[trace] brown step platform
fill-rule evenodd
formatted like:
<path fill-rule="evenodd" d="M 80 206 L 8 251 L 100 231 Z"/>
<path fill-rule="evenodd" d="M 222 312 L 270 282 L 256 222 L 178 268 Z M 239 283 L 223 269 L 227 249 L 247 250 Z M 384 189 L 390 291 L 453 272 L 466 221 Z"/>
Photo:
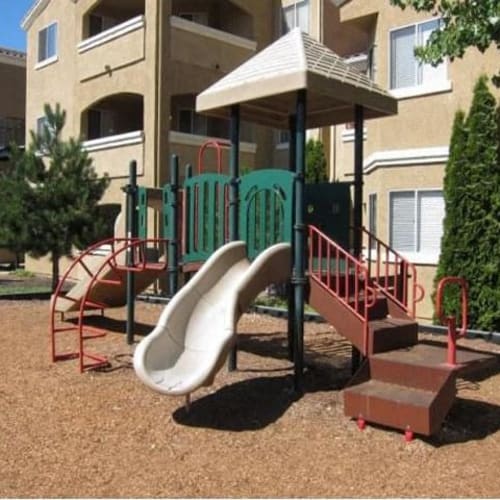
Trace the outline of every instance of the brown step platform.
<path fill-rule="evenodd" d="M 369 322 L 370 335 L 372 339 L 369 348 L 369 354 L 378 353 L 415 345 L 418 341 L 418 323 L 410 319 L 398 318 L 387 318 L 375 320 Z"/>
<path fill-rule="evenodd" d="M 414 432 L 425 435 L 431 435 L 438 431 L 442 422 L 454 401 L 455 393 L 454 379 L 450 373 L 449 381 L 438 391 L 428 391 L 372 379 L 348 388 L 344 392 L 344 410 L 346 415 L 397 429 L 405 430 L 409 429 Z"/>

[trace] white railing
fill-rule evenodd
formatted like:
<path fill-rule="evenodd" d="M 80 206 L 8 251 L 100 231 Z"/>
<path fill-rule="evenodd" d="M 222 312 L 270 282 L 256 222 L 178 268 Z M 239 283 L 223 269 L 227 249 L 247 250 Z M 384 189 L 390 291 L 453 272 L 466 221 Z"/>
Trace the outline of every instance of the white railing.
<path fill-rule="evenodd" d="M 136 30 L 143 28 L 145 25 L 145 15 L 139 15 L 96 35 L 84 40 L 77 45 L 78 52 L 82 53 L 102 45 Z"/>
<path fill-rule="evenodd" d="M 130 132 L 85 141 L 81 144 L 87 152 L 91 152 L 114 148 L 143 143 L 144 139 L 144 134 L 142 130 Z"/>

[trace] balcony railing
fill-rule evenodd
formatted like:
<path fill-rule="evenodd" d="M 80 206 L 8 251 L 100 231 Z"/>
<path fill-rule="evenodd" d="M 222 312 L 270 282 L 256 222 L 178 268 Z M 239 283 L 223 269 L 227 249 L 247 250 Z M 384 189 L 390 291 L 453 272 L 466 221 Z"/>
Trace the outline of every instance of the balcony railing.
<path fill-rule="evenodd" d="M 77 47 L 78 53 L 78 78 L 82 81 L 99 76 L 144 60 L 146 56 L 145 51 L 145 16 L 140 15 L 80 42 Z"/>
<path fill-rule="evenodd" d="M 129 162 L 134 159 L 137 163 L 137 171 L 138 175 L 143 175 L 144 155 L 144 135 L 143 131 L 135 131 L 86 141 L 82 145 L 89 153 L 93 160 L 95 169 L 98 174 L 102 175 L 106 173 L 112 178 L 128 176 Z"/>
<path fill-rule="evenodd" d="M 144 28 L 145 24 L 145 19 L 144 14 L 130 19 L 122 23 L 86 39 L 79 43 L 77 47 L 79 53 L 82 53 L 121 37 L 136 30 Z"/>

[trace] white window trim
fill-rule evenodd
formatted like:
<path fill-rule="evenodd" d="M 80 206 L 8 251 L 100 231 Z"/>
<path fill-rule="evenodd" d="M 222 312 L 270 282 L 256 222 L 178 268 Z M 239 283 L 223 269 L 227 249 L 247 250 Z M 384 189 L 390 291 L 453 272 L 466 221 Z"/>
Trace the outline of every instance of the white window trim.
<path fill-rule="evenodd" d="M 389 91 L 392 96 L 397 99 L 403 100 L 409 98 L 429 95 L 441 93 L 449 92 L 453 90 L 453 86 L 451 80 L 446 80 L 430 85 L 423 85 L 410 87 L 406 87 L 398 89 L 393 89 Z"/>
<path fill-rule="evenodd" d="M 404 87 L 396 89 L 392 89 L 388 88 L 389 93 L 395 98 L 400 99 L 404 99 L 421 96 L 429 95 L 451 91 L 453 86 L 451 81 L 449 79 L 449 62 L 448 58 L 445 58 L 442 64 L 446 64 L 446 74 L 447 78 L 443 81 L 430 84 L 425 84 L 408 87 Z M 389 29 L 388 34 L 387 46 L 388 48 L 388 73 L 387 77 L 388 87 L 390 87 L 392 66 L 391 63 L 391 33 L 410 27 L 441 19 L 441 16 L 435 16 L 424 20 L 406 24 Z"/>
<path fill-rule="evenodd" d="M 82 145 L 86 151 L 91 152 L 115 148 L 137 144 L 144 143 L 144 134 L 142 130 L 139 131 L 134 131 L 101 138 L 84 141 Z"/>
<path fill-rule="evenodd" d="M 347 143 L 354 142 L 355 140 L 355 130 L 354 128 L 350 128 L 348 129 L 344 127 L 344 129 L 341 134 L 342 142 Z M 367 129 L 365 126 L 363 129 L 363 141 L 367 141 Z"/>
<path fill-rule="evenodd" d="M 43 68 L 53 64 L 57 62 L 59 59 L 58 54 L 39 62 L 35 64 L 34 68 L 35 70 L 39 70 Z"/>
<path fill-rule="evenodd" d="M 425 252 L 419 252 L 415 251 L 411 252 L 408 251 L 394 250 L 400 255 L 407 259 L 409 261 L 415 264 L 430 265 L 437 265 L 439 261 L 440 251 L 437 253 Z M 417 199 L 418 199 L 418 193 L 436 191 L 442 192 L 444 197 L 443 186 L 438 187 L 424 188 L 409 188 L 393 189 L 388 191 L 387 206 L 388 211 L 387 224 L 387 230 L 388 240 L 390 240 L 391 228 L 391 216 L 390 201 L 392 193 L 405 192 L 414 192 Z M 415 211 L 417 208 L 417 203 L 415 203 Z M 392 241 L 388 244 L 392 245 Z"/>
<path fill-rule="evenodd" d="M 78 53 L 83 53 L 90 50 L 105 44 L 111 41 L 137 30 L 141 29 L 145 27 L 145 15 L 139 15 L 111 28 L 80 42 L 77 46 Z"/>
<path fill-rule="evenodd" d="M 208 140 L 214 140 L 223 141 L 227 142 L 227 139 L 221 138 L 202 136 L 194 134 L 189 134 L 182 132 L 174 131 L 170 131 L 169 136 L 169 141 L 172 143 L 190 146 L 198 147 L 204 144 Z M 257 150 L 257 144 L 253 143 L 245 142 L 240 142 L 240 152 L 246 153 L 255 154 Z"/>
<path fill-rule="evenodd" d="M 172 15 L 170 18 L 170 23 L 171 27 L 190 32 L 202 36 L 220 41 L 234 46 L 239 47 L 253 51 L 256 51 L 258 43 L 252 40 L 206 26 Z"/>
<path fill-rule="evenodd" d="M 58 41 L 59 37 L 59 25 L 58 21 L 54 20 L 38 30 L 37 35 L 37 61 L 34 67 L 35 69 L 39 69 L 54 63 L 58 61 L 59 49 L 59 45 Z M 40 38 L 40 33 L 45 30 L 46 30 L 53 25 L 56 25 L 56 35 L 55 46 L 56 52 L 54 55 L 39 61 L 38 62 L 38 57 Z"/>
<path fill-rule="evenodd" d="M 365 159 L 363 167 L 365 173 L 369 173 L 378 168 L 400 167 L 409 166 L 435 164 L 442 164 L 447 162 L 449 157 L 449 146 L 437 146 L 439 147 L 419 148 L 400 150 L 394 150 L 378 151 L 373 153 Z"/>
<path fill-rule="evenodd" d="M 311 0 L 286 0 L 282 2 L 282 8 L 280 11 L 280 32 L 282 36 L 285 33 L 281 33 L 282 27 L 285 22 L 284 10 L 289 8 L 293 6 L 294 8 L 294 24 L 295 24 L 294 28 L 289 28 L 291 30 L 298 27 L 297 22 L 297 4 L 303 3 L 307 3 L 309 9 L 308 16 L 308 20 L 307 33 L 310 33 L 311 29 Z"/>

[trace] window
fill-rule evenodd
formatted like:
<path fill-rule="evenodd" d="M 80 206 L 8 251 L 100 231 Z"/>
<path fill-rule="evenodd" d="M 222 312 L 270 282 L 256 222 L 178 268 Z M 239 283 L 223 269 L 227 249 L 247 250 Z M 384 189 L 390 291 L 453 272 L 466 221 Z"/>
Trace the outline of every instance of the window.
<path fill-rule="evenodd" d="M 426 257 L 430 263 L 436 263 L 439 255 L 442 232 L 442 224 L 444 216 L 444 202 L 442 190 L 426 190 L 424 191 L 403 191 L 390 193 L 390 244 L 396 250 L 403 253 L 415 253 Z"/>
<path fill-rule="evenodd" d="M 19 145 L 24 144 L 25 136 L 25 124 L 24 120 L 20 118 L 0 117 L 0 148 L 6 146 L 11 142 L 13 142 Z"/>
<path fill-rule="evenodd" d="M 208 26 L 208 13 L 206 12 L 181 12 L 180 14 L 179 12 L 179 17 L 195 23 L 203 25 Z"/>
<path fill-rule="evenodd" d="M 368 220 L 368 230 L 372 235 L 377 236 L 377 195 L 378 194 L 374 193 L 369 195 L 368 202 L 369 207 Z"/>
<path fill-rule="evenodd" d="M 282 8 L 282 34 L 287 32 L 296 27 L 300 27 L 303 32 L 309 32 L 309 0 L 297 0 L 288 6 Z"/>
<path fill-rule="evenodd" d="M 89 17 L 89 37 L 94 36 L 115 26 L 119 24 L 119 21 L 111 17 L 92 14 Z"/>
<path fill-rule="evenodd" d="M 89 140 L 116 135 L 115 124 L 115 115 L 109 110 L 90 109 L 88 112 L 88 128 L 87 137 Z"/>
<path fill-rule="evenodd" d="M 193 109 L 180 109 L 178 115 L 178 130 L 185 133 L 205 136 L 207 133 L 207 120 L 205 116 L 200 115 L 196 114 Z"/>
<path fill-rule="evenodd" d="M 38 34 L 38 62 L 41 62 L 54 59 L 57 55 L 57 23 L 53 23 L 45 28 L 41 30 Z"/>
<path fill-rule="evenodd" d="M 414 47 L 425 45 L 432 32 L 439 28 L 440 24 L 439 18 L 433 20 L 416 24 L 391 31 L 390 36 L 390 89 L 405 89 L 419 87 L 442 87 L 447 81 L 447 65 L 445 61 L 436 67 L 434 67 L 429 64 L 420 63 L 415 57 L 414 52 Z"/>

